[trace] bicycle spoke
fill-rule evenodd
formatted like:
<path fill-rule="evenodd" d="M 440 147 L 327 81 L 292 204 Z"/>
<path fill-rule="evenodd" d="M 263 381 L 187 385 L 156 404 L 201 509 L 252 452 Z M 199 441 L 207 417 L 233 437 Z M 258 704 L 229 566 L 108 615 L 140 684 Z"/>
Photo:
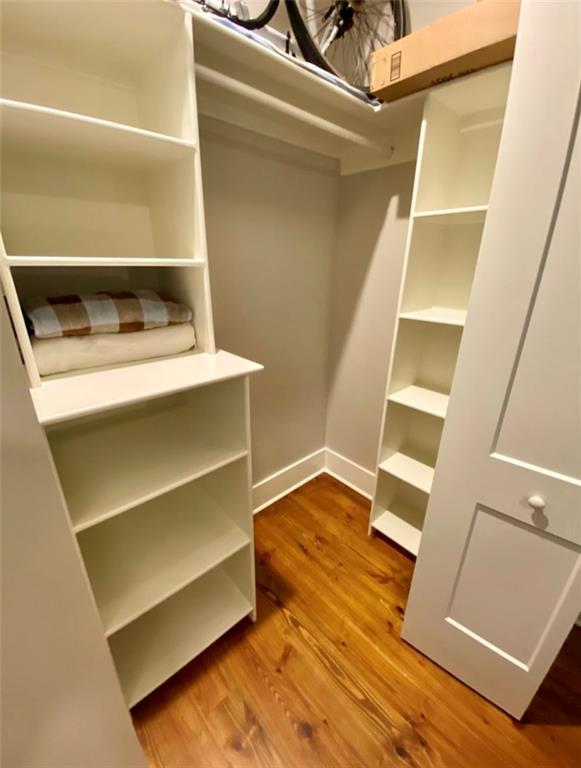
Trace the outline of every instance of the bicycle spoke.
<path fill-rule="evenodd" d="M 328 46 L 324 55 L 327 60 L 335 69 L 344 73 L 348 81 L 364 89 L 368 88 L 371 80 L 371 53 L 393 41 L 396 24 L 394 5 L 388 0 L 365 0 L 361 3 L 353 4 L 348 8 L 336 5 L 332 0 L 314 2 L 302 14 L 302 18 L 310 33 L 311 38 L 320 51 L 337 24 L 341 24 L 338 30 L 338 35 Z"/>

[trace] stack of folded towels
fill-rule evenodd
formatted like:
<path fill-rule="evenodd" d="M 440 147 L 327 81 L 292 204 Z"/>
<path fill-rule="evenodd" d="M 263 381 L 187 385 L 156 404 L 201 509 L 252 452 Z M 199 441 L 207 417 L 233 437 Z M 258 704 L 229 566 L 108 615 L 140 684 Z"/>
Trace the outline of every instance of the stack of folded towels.
<path fill-rule="evenodd" d="M 181 353 L 193 348 L 196 342 L 191 309 L 183 304 L 177 303 L 164 294 L 152 291 L 134 291 L 86 293 L 49 298 L 37 298 L 25 301 L 23 305 L 24 313 L 32 339 L 32 347 L 40 374 L 44 376 L 68 371 L 123 363 Z"/>

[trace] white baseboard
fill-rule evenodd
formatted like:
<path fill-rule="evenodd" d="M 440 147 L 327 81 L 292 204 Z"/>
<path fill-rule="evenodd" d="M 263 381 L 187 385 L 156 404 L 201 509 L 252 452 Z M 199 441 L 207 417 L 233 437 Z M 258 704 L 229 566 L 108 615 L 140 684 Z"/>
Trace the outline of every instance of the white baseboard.
<path fill-rule="evenodd" d="M 373 495 L 375 480 L 375 474 L 340 454 L 327 448 L 326 450 L 325 471 L 343 483 L 367 498 L 371 499 Z"/>
<path fill-rule="evenodd" d="M 302 485 L 322 472 L 325 466 L 325 448 L 321 449 L 287 466 L 266 478 L 253 486 L 253 510 L 255 514 L 264 508 Z"/>
<path fill-rule="evenodd" d="M 268 477 L 253 486 L 253 510 L 255 514 L 320 474 L 326 472 L 367 498 L 372 498 L 375 477 L 373 473 L 341 455 L 326 448 L 322 448 L 317 451 L 285 467 Z"/>

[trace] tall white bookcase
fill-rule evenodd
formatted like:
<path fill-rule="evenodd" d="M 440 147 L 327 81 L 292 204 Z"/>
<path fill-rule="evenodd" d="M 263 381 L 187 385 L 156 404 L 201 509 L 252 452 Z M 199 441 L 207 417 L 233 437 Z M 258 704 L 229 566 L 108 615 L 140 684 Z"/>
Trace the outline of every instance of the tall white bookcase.
<path fill-rule="evenodd" d="M 370 519 L 370 532 L 378 531 L 415 555 L 418 551 L 452 384 L 455 366 L 468 309 L 470 295 L 495 167 L 510 79 L 511 65 L 505 64 L 470 76 L 435 89 L 428 94 L 424 108 L 397 321 L 391 356 L 378 455 L 376 484 Z"/>
<path fill-rule="evenodd" d="M 255 616 L 254 560 L 250 486 L 249 375 L 262 366 L 215 349 L 208 271 L 200 163 L 191 16 L 174 2 L 58 2 L 40 1 L 2 3 L 1 198 L 2 203 L 0 270 L 2 286 L 30 383 L 33 401 L 51 450 L 55 481 L 61 488 L 70 524 L 128 705 L 132 706 L 246 615 Z M 124 288 L 164 289 L 193 308 L 197 345 L 193 352 L 148 362 L 40 378 L 19 303 L 29 296 Z"/>

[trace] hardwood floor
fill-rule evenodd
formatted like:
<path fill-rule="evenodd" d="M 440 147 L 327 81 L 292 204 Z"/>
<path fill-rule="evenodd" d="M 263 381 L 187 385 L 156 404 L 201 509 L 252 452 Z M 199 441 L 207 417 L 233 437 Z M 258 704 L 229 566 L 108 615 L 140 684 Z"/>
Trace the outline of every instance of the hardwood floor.
<path fill-rule="evenodd" d="M 398 639 L 414 561 L 386 540 L 367 536 L 369 501 L 324 474 L 260 513 L 256 519 L 258 622 L 244 621 L 133 710 L 135 726 L 151 765 L 157 768 L 319 768 L 378 768 L 382 766 L 424 766 L 432 768 L 570 768 L 581 765 L 581 629 L 574 630 L 521 725 L 516 722 Z"/>

